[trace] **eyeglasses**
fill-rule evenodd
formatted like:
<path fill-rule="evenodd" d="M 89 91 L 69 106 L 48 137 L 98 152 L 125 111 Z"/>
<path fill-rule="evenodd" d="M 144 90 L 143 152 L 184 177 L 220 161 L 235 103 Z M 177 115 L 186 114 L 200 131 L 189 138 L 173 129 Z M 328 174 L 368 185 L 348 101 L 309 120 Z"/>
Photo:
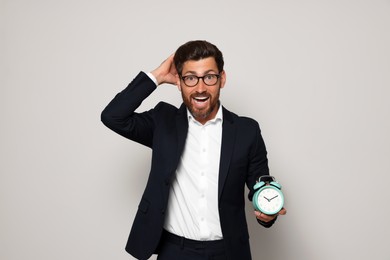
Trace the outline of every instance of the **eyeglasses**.
<path fill-rule="evenodd" d="M 202 79 L 205 85 L 210 86 L 212 86 L 216 84 L 217 83 L 220 76 L 219 74 L 206 74 L 205 76 L 199 77 L 195 75 L 182 76 L 181 78 L 186 86 L 191 87 L 193 87 L 197 85 L 199 81 L 199 79 Z"/>

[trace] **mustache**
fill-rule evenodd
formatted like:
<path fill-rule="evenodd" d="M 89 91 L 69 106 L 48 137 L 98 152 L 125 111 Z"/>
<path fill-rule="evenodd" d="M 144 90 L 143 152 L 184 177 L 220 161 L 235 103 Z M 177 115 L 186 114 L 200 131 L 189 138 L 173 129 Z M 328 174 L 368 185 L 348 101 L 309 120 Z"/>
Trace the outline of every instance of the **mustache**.
<path fill-rule="evenodd" d="M 200 98 L 211 97 L 211 95 L 209 93 L 205 92 L 201 93 L 195 93 L 190 96 L 192 98 Z"/>

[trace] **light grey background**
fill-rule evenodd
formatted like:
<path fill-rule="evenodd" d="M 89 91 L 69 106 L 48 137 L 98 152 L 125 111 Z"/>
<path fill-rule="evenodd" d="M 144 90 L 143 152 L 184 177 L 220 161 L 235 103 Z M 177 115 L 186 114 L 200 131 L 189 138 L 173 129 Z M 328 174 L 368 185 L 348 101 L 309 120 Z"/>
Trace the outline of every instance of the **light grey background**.
<path fill-rule="evenodd" d="M 239 114 L 252 117 L 260 122 L 269 153 L 271 173 L 284 185 L 288 215 L 280 218 L 275 226 L 268 230 L 259 227 L 253 218 L 251 204 L 247 204 L 253 259 L 334 260 L 390 259 L 388 215 L 389 211 L 390 95 L 390 0 L 289 1 L 285 0 L 199 1 L 179 1 L 81 0 L 53 1 L 1 0 L 0 5 L 1 50 L 0 139 L 0 260 L 133 259 L 123 249 L 146 181 L 149 168 L 151 151 L 108 130 L 100 123 L 100 112 L 116 93 L 125 87 L 140 70 L 151 71 L 181 44 L 192 39 L 206 39 L 216 44 L 225 54 L 227 81 L 221 97 L 224 106 Z M 149 109 L 162 100 L 179 105 L 182 98 L 174 86 L 162 86 L 142 105 L 141 110 Z"/>

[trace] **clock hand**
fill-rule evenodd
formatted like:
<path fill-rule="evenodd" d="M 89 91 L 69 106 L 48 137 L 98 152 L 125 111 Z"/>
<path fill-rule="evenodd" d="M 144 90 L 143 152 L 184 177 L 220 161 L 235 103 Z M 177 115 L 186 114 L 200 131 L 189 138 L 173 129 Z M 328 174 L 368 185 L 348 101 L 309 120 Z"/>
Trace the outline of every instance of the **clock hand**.
<path fill-rule="evenodd" d="M 276 196 L 268 200 L 270 201 L 279 196 L 277 194 Z"/>
<path fill-rule="evenodd" d="M 263 196 L 269 203 L 270 201 L 270 199 L 269 199 L 264 196 Z"/>

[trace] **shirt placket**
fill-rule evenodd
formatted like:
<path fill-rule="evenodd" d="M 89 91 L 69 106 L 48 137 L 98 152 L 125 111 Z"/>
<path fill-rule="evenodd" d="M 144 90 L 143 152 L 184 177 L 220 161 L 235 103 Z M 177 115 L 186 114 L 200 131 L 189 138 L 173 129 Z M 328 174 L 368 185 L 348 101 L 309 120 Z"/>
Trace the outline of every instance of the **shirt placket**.
<path fill-rule="evenodd" d="M 200 142 L 201 152 L 200 159 L 199 180 L 199 191 L 198 198 L 199 220 L 199 226 L 201 239 L 206 239 L 210 234 L 207 216 L 208 208 L 206 196 L 207 186 L 207 169 L 209 157 L 209 150 L 207 130 L 207 126 L 203 125 L 200 129 Z"/>

